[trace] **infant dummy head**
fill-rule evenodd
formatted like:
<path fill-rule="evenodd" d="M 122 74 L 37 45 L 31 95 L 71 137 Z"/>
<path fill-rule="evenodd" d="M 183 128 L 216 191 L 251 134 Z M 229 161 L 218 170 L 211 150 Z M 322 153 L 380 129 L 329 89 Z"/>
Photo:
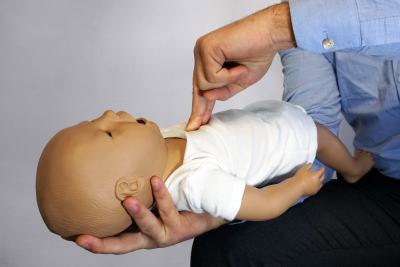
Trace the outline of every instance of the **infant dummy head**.
<path fill-rule="evenodd" d="M 155 123 L 142 119 L 136 120 L 127 113 L 121 112 L 106 111 L 101 117 L 90 122 L 86 121 L 60 131 L 47 144 L 40 158 L 37 169 L 36 188 L 38 206 L 43 219 L 50 231 L 57 234 L 66 239 L 73 240 L 80 234 L 87 234 L 99 237 L 111 236 L 123 231 L 131 225 L 132 220 L 123 207 L 121 202 L 128 196 L 134 196 L 145 205 L 149 207 L 154 203 L 149 179 L 153 176 L 163 177 L 167 159 L 167 150 L 166 145 L 158 127 Z"/>

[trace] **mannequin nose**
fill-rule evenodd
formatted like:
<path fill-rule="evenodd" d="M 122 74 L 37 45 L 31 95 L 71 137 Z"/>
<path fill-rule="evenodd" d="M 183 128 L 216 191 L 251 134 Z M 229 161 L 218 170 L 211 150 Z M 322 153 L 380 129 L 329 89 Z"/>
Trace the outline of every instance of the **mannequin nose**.
<path fill-rule="evenodd" d="M 92 122 L 98 122 L 110 120 L 112 121 L 119 120 L 119 115 L 117 115 L 114 111 L 110 110 L 106 110 L 101 116 L 96 119 L 92 120 Z"/>
<path fill-rule="evenodd" d="M 136 121 L 131 115 L 126 112 L 122 111 L 120 111 L 116 113 L 115 112 L 111 110 L 108 110 L 104 112 L 102 116 L 95 120 L 92 121 L 110 120 L 112 121 L 127 122 L 134 122 Z"/>
<path fill-rule="evenodd" d="M 120 111 L 116 113 L 116 114 L 120 117 L 121 121 L 126 121 L 131 122 L 136 121 L 130 114 L 124 111 Z"/>
<path fill-rule="evenodd" d="M 106 110 L 102 116 L 103 117 L 113 119 L 118 119 L 121 117 L 118 114 L 111 110 L 107 110 L 107 112 Z"/>

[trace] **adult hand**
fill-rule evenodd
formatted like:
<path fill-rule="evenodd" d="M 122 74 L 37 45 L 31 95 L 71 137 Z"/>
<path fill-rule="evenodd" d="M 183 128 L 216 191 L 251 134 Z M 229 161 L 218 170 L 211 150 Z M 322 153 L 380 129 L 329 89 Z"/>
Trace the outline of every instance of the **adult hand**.
<path fill-rule="evenodd" d="M 223 224 L 223 219 L 219 218 L 214 218 L 207 213 L 199 214 L 185 211 L 181 212 L 177 211 L 170 195 L 162 180 L 156 177 L 152 177 L 151 183 L 154 196 L 156 200 L 160 217 L 158 218 L 137 200 L 133 197 L 129 197 L 123 202 L 123 206 L 131 216 L 139 228 L 140 232 L 124 232 L 112 237 L 98 238 L 87 235 L 81 235 L 76 239 L 76 243 L 80 246 L 94 253 L 111 254 L 122 254 L 141 249 L 150 249 L 170 246 L 189 239 L 209 230 L 216 228 Z"/>
<path fill-rule="evenodd" d="M 216 100 L 226 100 L 260 80 L 268 70 L 277 51 L 295 46 L 295 40 L 292 28 L 288 3 L 283 3 L 260 11 L 248 17 L 225 26 L 199 38 L 196 43 L 194 50 L 195 62 L 193 77 L 193 91 L 192 114 L 186 127 L 187 131 L 196 130 L 202 125 L 208 123 Z"/>

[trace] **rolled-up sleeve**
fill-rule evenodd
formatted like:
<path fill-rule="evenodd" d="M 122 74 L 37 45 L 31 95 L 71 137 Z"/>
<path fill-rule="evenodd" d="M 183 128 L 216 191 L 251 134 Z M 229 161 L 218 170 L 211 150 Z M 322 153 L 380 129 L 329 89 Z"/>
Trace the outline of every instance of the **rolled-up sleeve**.
<path fill-rule="evenodd" d="M 295 36 L 298 47 L 313 53 L 322 53 L 341 50 L 351 49 L 351 52 L 361 51 L 365 51 L 364 47 L 385 45 L 400 43 L 400 0 L 336 0 L 332 1 L 314 0 L 289 0 L 292 23 Z"/>
<path fill-rule="evenodd" d="M 342 118 L 341 111 L 341 100 L 337 84 L 335 72 L 329 60 L 323 54 L 312 54 L 299 48 L 286 50 L 280 52 L 285 77 L 284 80 L 284 87 L 283 100 L 303 107 L 312 118 L 315 121 L 322 124 L 337 136 Z M 325 178 L 325 182 L 331 178 L 333 173 L 332 169 L 326 167 Z M 319 168 L 323 164 L 316 160 L 313 165 L 313 169 Z"/>

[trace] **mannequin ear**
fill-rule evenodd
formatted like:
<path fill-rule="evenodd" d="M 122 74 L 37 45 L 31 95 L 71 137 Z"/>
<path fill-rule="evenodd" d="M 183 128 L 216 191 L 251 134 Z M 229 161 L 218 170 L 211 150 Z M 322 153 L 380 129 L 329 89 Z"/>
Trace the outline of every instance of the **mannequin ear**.
<path fill-rule="evenodd" d="M 118 180 L 116 184 L 116 189 L 115 193 L 117 198 L 121 201 L 123 201 L 128 197 L 137 195 L 142 189 L 145 183 L 145 181 L 144 177 L 140 176 L 135 176 L 137 177 L 123 177 L 119 179 Z"/>

